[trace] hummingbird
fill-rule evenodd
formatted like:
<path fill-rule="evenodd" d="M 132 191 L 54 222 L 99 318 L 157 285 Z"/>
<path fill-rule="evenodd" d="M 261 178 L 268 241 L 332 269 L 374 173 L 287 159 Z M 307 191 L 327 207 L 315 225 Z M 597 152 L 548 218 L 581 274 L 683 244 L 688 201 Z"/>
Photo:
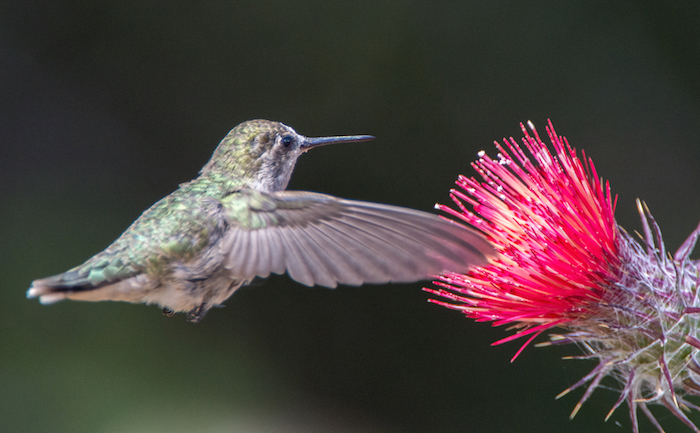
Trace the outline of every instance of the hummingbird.
<path fill-rule="evenodd" d="M 238 289 L 258 277 L 287 273 L 294 280 L 307 286 L 317 285 L 333 288 L 339 284 L 358 286 L 366 283 L 411 282 L 430 279 L 445 271 L 464 272 L 473 267 L 487 264 L 496 251 L 480 232 L 429 213 L 396 206 L 344 199 L 314 192 L 285 191 L 299 155 L 313 148 L 333 143 L 360 142 L 375 139 L 368 135 L 305 137 L 283 123 L 265 120 L 249 120 L 238 125 L 225 136 L 194 180 L 185 183 L 142 213 L 123 234 L 104 250 L 80 265 L 60 274 L 34 281 L 27 292 L 27 298 L 38 298 L 43 305 L 66 299 L 88 301 L 123 301 L 134 303 L 157 304 L 167 316 L 183 311 L 190 322 L 199 322 L 211 308 L 222 304 Z"/>

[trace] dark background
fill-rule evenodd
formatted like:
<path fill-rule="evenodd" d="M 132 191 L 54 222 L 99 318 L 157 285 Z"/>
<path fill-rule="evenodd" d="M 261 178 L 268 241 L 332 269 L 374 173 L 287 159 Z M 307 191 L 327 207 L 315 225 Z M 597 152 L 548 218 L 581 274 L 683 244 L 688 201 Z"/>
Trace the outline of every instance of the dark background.
<path fill-rule="evenodd" d="M 458 313 L 428 303 L 421 284 L 327 289 L 302 287 L 281 276 L 240 291 L 198 325 L 162 316 L 157 308 L 116 303 L 65 302 L 46 307 L 24 297 L 31 280 L 68 270 L 104 248 L 152 203 L 195 176 L 221 138 L 239 122 L 254 118 L 281 120 L 305 135 L 374 134 L 377 141 L 318 149 L 301 158 L 289 187 L 430 210 L 435 202 L 448 202 L 448 191 L 458 174 L 474 174 L 469 165 L 481 148 L 493 154 L 492 140 L 520 134 L 518 122 L 532 120 L 543 135 L 547 118 L 579 149 L 584 149 L 619 196 L 617 219 L 628 230 L 640 230 L 633 199 L 644 198 L 663 229 L 669 250 L 675 250 L 700 220 L 700 127 L 700 10 L 696 2 L 633 1 L 347 2 L 203 2 L 122 0 L 102 2 L 29 1 L 0 3 L 0 421 L 1 432 L 508 432 L 631 432 L 625 405 L 606 424 L 603 419 L 618 394 L 599 389 L 572 422 L 567 419 L 583 390 L 555 401 L 553 397 L 589 371 L 595 363 L 558 359 L 578 352 L 577 347 L 527 349 L 513 365 L 508 362 L 521 343 L 489 347 L 506 332 L 467 320 Z M 687 431 L 664 410 L 655 410 L 667 431 Z M 641 431 L 656 431 L 645 419 Z"/>

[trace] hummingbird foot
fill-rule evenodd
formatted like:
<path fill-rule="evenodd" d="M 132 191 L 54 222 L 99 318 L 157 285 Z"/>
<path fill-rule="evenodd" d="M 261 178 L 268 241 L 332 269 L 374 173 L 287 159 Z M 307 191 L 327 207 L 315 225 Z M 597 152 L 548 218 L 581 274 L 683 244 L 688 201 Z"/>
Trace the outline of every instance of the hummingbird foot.
<path fill-rule="evenodd" d="M 174 311 L 167 308 L 163 308 L 162 311 L 164 316 L 165 315 L 167 317 L 171 317 L 175 315 L 175 313 Z"/>
<path fill-rule="evenodd" d="M 209 309 L 204 306 L 204 304 L 200 304 L 188 312 L 187 313 L 187 321 L 193 323 L 197 323 L 203 319 Z"/>

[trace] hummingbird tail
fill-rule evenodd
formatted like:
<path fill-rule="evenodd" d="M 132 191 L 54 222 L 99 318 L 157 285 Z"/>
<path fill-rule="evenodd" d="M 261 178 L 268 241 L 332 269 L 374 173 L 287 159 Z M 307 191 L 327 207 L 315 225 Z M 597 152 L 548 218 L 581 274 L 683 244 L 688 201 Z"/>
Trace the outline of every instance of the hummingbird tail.
<path fill-rule="evenodd" d="M 27 298 L 38 298 L 41 304 L 51 304 L 66 299 L 87 301 L 120 300 L 133 302 L 134 289 L 137 285 L 135 280 L 139 280 L 138 276 L 119 281 L 111 281 L 103 280 L 99 283 L 91 282 L 88 278 L 77 271 L 72 270 L 65 273 L 42 279 L 35 280 L 27 292 Z"/>
<path fill-rule="evenodd" d="M 78 271 L 73 270 L 46 278 L 33 281 L 31 286 L 27 292 L 27 298 L 39 298 L 40 303 L 45 304 L 49 304 L 57 302 L 63 299 L 67 299 L 71 293 L 90 291 L 98 288 L 108 283 L 96 285 L 90 282 L 85 276 L 81 276 Z"/>

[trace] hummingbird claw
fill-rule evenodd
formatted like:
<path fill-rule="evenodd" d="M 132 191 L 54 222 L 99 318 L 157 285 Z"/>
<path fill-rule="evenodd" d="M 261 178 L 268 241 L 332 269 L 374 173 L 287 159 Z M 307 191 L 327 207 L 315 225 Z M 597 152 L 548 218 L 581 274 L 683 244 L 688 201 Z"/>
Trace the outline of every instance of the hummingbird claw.
<path fill-rule="evenodd" d="M 191 310 L 187 313 L 187 321 L 188 321 L 192 323 L 196 323 L 202 320 L 206 314 L 207 310 L 204 306 L 204 304 L 200 304 Z"/>
<path fill-rule="evenodd" d="M 163 315 L 164 315 L 167 317 L 171 317 L 175 315 L 175 313 L 174 311 L 167 308 L 163 308 L 162 313 L 163 311 Z"/>

